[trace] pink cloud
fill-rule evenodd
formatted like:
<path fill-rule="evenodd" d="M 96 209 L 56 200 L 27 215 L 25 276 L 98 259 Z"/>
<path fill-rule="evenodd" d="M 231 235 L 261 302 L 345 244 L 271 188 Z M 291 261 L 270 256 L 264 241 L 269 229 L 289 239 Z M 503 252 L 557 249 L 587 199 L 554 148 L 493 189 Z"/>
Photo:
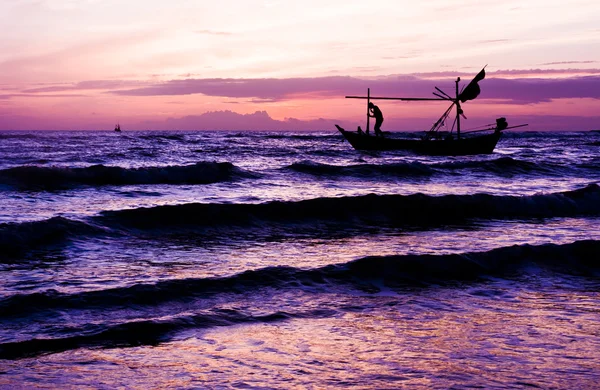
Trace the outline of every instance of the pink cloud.
<path fill-rule="evenodd" d="M 57 85 L 45 87 L 40 87 L 22 90 L 22 92 L 32 94 L 36 93 L 55 92 L 69 91 L 88 90 L 101 90 L 125 88 L 131 88 L 140 87 L 148 84 L 148 82 L 123 80 L 89 80 L 76 83 L 63 85 Z"/>
<path fill-rule="evenodd" d="M 599 61 L 588 60 L 584 61 L 566 61 L 552 62 L 540 64 L 543 65 L 563 65 L 582 64 L 587 64 L 596 63 Z"/>
<path fill-rule="evenodd" d="M 587 69 L 579 69 L 569 68 L 567 69 L 514 69 L 500 70 L 490 73 L 495 77 L 501 77 L 516 78 L 521 77 L 550 78 L 565 78 L 582 76 L 587 75 L 600 75 L 600 69 L 593 68 Z"/>
<path fill-rule="evenodd" d="M 229 36 L 233 35 L 233 33 L 224 31 L 206 30 L 196 30 L 198 31 L 193 31 L 198 34 L 210 35 L 225 36 Z"/>
<path fill-rule="evenodd" d="M 577 68 L 559 69 L 537 69 L 501 69 L 494 71 L 490 71 L 486 69 L 486 78 L 508 78 L 510 79 L 526 77 L 542 78 L 564 78 L 588 75 L 600 75 L 600 69 L 596 68 L 582 69 Z M 468 78 L 475 75 L 479 70 L 479 68 L 469 67 L 464 67 L 464 69 L 473 69 L 470 75 L 463 72 L 452 71 L 436 72 L 431 72 L 413 73 L 412 76 L 429 79 L 436 79 L 455 78 L 459 76 L 462 78 Z"/>
<path fill-rule="evenodd" d="M 491 44 L 496 43 L 511 42 L 515 40 L 511 39 L 489 39 L 487 40 L 481 40 L 477 42 L 480 44 Z"/>
<path fill-rule="evenodd" d="M 0 95 L 0 99 L 10 99 L 19 97 L 34 98 L 66 98 L 83 97 L 88 96 L 83 94 L 43 94 L 18 93 L 14 94 L 8 94 Z"/>

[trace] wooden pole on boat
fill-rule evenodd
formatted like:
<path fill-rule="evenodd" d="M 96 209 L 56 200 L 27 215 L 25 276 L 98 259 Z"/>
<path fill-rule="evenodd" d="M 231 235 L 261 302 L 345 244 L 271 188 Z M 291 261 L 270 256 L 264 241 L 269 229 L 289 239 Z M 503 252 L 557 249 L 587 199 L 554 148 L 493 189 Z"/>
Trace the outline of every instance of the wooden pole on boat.
<path fill-rule="evenodd" d="M 387 100 L 410 101 L 453 101 L 456 99 L 440 98 L 409 98 L 395 97 L 391 97 L 369 96 L 371 97 L 363 96 L 345 96 L 345 98 L 358 99 L 382 100 Z"/>
<path fill-rule="evenodd" d="M 456 121 L 457 125 L 457 138 L 460 139 L 460 117 L 461 109 L 459 97 L 459 87 L 460 77 L 458 77 L 456 81 L 456 99 L 455 101 L 457 109 Z"/>
<path fill-rule="evenodd" d="M 366 133 L 369 134 L 370 122 L 369 108 L 370 100 L 370 88 L 368 88 L 367 97 L 367 118 Z"/>
<path fill-rule="evenodd" d="M 481 132 L 494 130 L 494 128 L 485 128 L 487 129 L 483 129 L 468 131 L 464 131 L 464 133 L 476 133 Z M 509 126 L 502 130 L 503 131 L 509 129 L 519 128 L 521 127 L 528 126 L 528 124 L 520 124 L 522 125 Z"/>

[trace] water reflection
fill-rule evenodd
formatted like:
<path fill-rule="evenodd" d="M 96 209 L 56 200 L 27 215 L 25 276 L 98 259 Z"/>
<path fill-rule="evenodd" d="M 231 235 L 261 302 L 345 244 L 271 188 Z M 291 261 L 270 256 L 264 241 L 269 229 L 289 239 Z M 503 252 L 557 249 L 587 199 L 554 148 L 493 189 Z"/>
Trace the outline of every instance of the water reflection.
<path fill-rule="evenodd" d="M 325 318 L 301 318 L 282 322 L 249 324 L 182 333 L 179 340 L 157 346 L 112 350 L 79 350 L 42 357 L 36 360 L 7 362 L 4 369 L 6 374 L 24 384 L 53 383 L 60 378 L 62 384 L 100 387 L 125 386 L 129 388 L 154 387 L 221 387 L 306 388 L 330 388 L 349 387 L 372 388 L 407 387 L 414 388 L 489 387 L 593 388 L 600 378 L 596 352 L 600 349 L 598 311 L 593 305 L 599 298 L 597 281 L 579 281 L 579 288 L 573 289 L 568 280 L 551 279 L 552 286 L 547 288 L 521 288 L 523 281 L 499 281 L 471 287 L 429 289 L 405 294 L 400 290 L 390 294 L 336 296 L 334 302 L 347 303 Z M 328 302 L 318 299 L 312 304 L 325 307 Z"/>

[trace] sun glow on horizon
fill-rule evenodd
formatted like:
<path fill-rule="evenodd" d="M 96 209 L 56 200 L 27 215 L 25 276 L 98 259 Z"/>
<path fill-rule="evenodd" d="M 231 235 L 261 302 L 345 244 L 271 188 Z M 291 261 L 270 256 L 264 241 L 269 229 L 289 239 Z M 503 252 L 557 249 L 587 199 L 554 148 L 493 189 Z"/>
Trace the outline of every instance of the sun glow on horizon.
<path fill-rule="evenodd" d="M 0 28 L 4 38 L 0 44 L 0 129 L 19 128 L 36 128 L 46 122 L 48 128 L 66 126 L 85 128 L 110 125 L 116 117 L 127 116 L 142 127 L 142 121 L 160 122 L 168 118 L 230 110 L 243 114 L 266 110 L 274 119 L 295 118 L 301 121 L 354 119 L 363 113 L 353 113 L 338 90 L 325 93 L 318 84 L 333 76 L 376 80 L 394 75 L 413 75 L 421 79 L 444 80 L 450 86 L 456 73 L 471 78 L 483 65 L 488 64 L 486 83 L 495 78 L 540 80 L 539 85 L 547 85 L 544 80 L 594 76 L 594 87 L 600 77 L 600 30 L 597 26 L 600 10 L 593 1 L 580 0 L 570 3 L 536 0 L 525 3 L 515 1 L 435 0 L 423 4 L 405 1 L 380 0 L 371 2 L 341 0 L 271 1 L 224 0 L 216 7 L 209 1 L 182 1 L 176 7 L 158 0 L 121 2 L 114 0 L 12 0 L 0 4 Z M 253 80 L 271 79 L 282 80 L 282 86 L 267 86 L 273 90 L 282 89 L 275 99 L 261 97 L 261 85 L 253 84 L 254 91 L 215 93 L 205 90 L 164 91 L 173 82 L 214 79 Z M 598 97 L 583 92 L 581 99 L 593 99 L 584 105 L 586 116 L 599 111 Z M 288 79 L 305 79 L 305 89 L 287 89 Z M 543 115 L 534 99 L 526 105 L 529 115 Z M 549 91 L 545 101 L 577 97 Z M 127 90 L 150 89 L 136 95 L 128 95 Z M 511 98 L 507 88 L 504 98 Z M 523 92 L 517 89 L 512 98 Z"/>

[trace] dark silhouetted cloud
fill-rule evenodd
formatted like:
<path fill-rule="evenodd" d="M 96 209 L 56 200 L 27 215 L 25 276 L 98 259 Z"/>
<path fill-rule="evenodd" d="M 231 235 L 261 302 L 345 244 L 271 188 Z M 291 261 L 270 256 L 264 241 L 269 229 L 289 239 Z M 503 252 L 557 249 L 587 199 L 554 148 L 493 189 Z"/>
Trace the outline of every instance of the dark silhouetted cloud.
<path fill-rule="evenodd" d="M 112 91 L 111 93 L 126 96 L 161 96 L 202 94 L 208 96 L 231 98 L 245 98 L 255 102 L 274 102 L 293 99 L 301 96 L 318 98 L 365 94 L 369 87 L 373 96 L 410 96 L 431 97 L 436 85 L 445 90 L 452 95 L 454 84 L 454 78 L 460 75 L 466 83 L 472 75 L 466 75 L 456 72 L 439 72 L 413 75 L 397 75 L 367 79 L 345 76 L 334 76 L 314 78 L 262 79 L 196 79 L 174 80 L 138 88 Z M 501 71 L 490 73 L 480 84 L 482 91 L 479 99 L 502 99 L 520 104 L 546 102 L 554 99 L 569 98 L 585 98 L 600 99 L 600 70 L 593 70 L 597 73 L 587 76 L 552 78 L 543 78 L 539 76 L 568 73 L 568 70 L 550 71 L 534 70 L 532 71 Z M 509 75 L 514 73 L 526 77 L 516 78 L 504 78 L 497 75 Z"/>

